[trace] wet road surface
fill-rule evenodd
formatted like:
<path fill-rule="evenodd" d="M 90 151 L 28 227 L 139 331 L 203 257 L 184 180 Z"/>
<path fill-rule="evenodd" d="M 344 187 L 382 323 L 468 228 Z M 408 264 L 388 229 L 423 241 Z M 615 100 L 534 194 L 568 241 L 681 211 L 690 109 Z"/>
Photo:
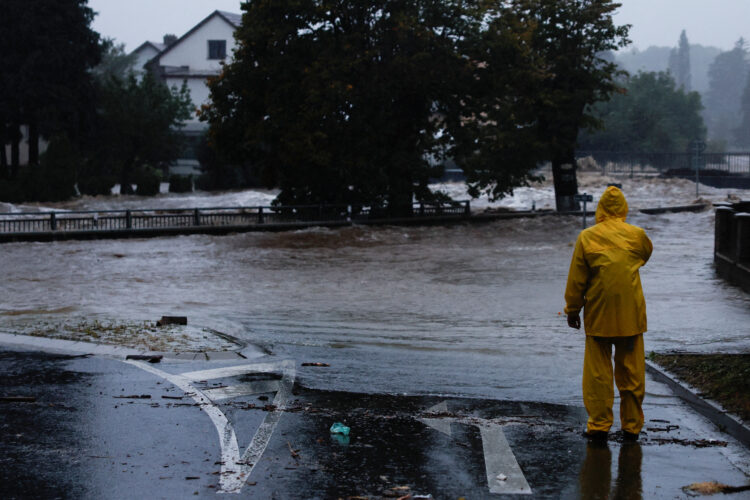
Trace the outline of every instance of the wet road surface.
<path fill-rule="evenodd" d="M 604 446 L 589 445 L 580 435 L 586 415 L 581 406 L 449 397 L 381 395 L 312 390 L 299 383 L 297 374 L 328 369 L 267 356 L 240 362 L 131 362 L 103 357 L 77 357 L 0 350 L 0 395 L 21 395 L 36 398 L 33 402 L 0 402 L 4 440 L 0 471 L 0 494 L 4 498 L 209 498 L 225 490 L 250 498 L 396 498 L 407 494 L 449 498 L 601 498 L 608 492 L 618 498 L 685 498 L 682 487 L 695 482 L 714 480 L 733 485 L 745 485 L 746 451 L 691 413 L 661 385 L 649 380 L 653 392 L 662 392 L 663 404 L 648 413 L 646 431 L 638 444 L 623 443 L 615 432 Z M 331 434 L 330 426 L 339 421 L 352 428 L 348 436 Z"/>

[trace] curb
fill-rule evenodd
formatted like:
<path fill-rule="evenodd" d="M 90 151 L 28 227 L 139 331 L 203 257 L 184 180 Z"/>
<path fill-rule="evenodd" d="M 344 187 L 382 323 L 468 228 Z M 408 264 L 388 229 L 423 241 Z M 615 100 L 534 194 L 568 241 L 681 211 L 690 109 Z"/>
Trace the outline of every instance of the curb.
<path fill-rule="evenodd" d="M 679 381 L 653 362 L 646 360 L 646 371 L 658 381 L 666 384 L 678 397 L 684 401 L 696 411 L 707 418 L 719 428 L 719 430 L 731 436 L 741 442 L 745 447 L 750 448 L 750 429 L 745 425 L 736 417 L 727 412 L 717 404 L 700 397 L 693 388 Z"/>
<path fill-rule="evenodd" d="M 159 352 L 140 350 L 135 348 L 97 343 L 21 335 L 17 334 L 0 333 L 0 345 L 14 348 L 56 353 L 70 353 L 78 355 L 96 355 L 123 358 L 130 356 L 161 356 L 166 359 L 189 361 L 199 360 L 204 361 L 220 361 L 241 360 L 263 356 L 267 354 L 246 344 L 240 343 L 242 349 L 235 351 L 207 351 L 185 352 Z"/>

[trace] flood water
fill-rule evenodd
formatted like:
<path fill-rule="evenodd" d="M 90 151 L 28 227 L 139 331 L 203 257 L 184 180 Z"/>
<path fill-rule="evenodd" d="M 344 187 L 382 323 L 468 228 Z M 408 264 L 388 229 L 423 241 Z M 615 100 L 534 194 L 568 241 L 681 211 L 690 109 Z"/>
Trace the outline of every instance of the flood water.
<path fill-rule="evenodd" d="M 581 218 L 547 216 L 450 227 L 359 227 L 288 232 L 144 239 L 3 244 L 0 249 L 3 284 L 0 301 L 0 331 L 21 331 L 27 326 L 71 317 L 125 320 L 154 320 L 165 314 L 188 316 L 191 324 L 213 327 L 260 345 L 276 356 L 331 364 L 331 368 L 303 371 L 301 381 L 311 387 L 369 392 L 455 395 L 579 404 L 583 334 L 568 328 L 563 314 L 563 292 L 574 241 L 581 226 Z M 648 312 L 647 351 L 745 351 L 749 350 L 750 296 L 716 277 L 713 267 L 713 211 L 653 216 L 638 214 L 636 208 L 690 203 L 696 196 L 691 182 L 625 179 L 623 189 L 631 204 L 629 222 L 644 227 L 655 245 L 652 259 L 641 271 Z M 550 185 L 522 189 L 499 205 L 527 208 L 533 201 L 539 209 L 553 202 Z M 600 176 L 583 177 L 581 190 L 599 195 L 610 179 Z M 750 198 L 746 192 L 701 188 L 708 199 L 726 199 L 728 195 Z M 190 205 L 216 206 L 229 201 L 192 195 Z M 177 203 L 169 196 L 142 202 L 151 206 L 173 206 Z M 88 208 L 119 203 L 110 199 L 80 201 Z M 226 195 L 254 199 L 252 193 Z"/>

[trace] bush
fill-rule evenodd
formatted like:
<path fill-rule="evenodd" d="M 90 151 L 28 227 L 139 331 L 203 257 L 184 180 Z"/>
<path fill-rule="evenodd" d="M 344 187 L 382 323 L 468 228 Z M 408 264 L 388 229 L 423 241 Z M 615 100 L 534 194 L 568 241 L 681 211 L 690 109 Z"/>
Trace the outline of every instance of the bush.
<path fill-rule="evenodd" d="M 100 195 L 106 195 L 111 194 L 112 187 L 117 183 L 113 176 L 100 175 L 90 177 L 80 178 L 78 182 L 78 188 L 81 193 L 93 196 Z"/>
<path fill-rule="evenodd" d="M 148 165 L 137 170 L 134 177 L 134 183 L 137 185 L 136 194 L 143 196 L 154 196 L 160 192 L 160 185 L 162 178 L 161 172 Z"/>
<path fill-rule="evenodd" d="M 190 192 L 193 190 L 192 183 L 192 176 L 188 176 L 172 174 L 169 178 L 169 192 L 178 193 Z"/>
<path fill-rule="evenodd" d="M 52 138 L 47 149 L 40 157 L 40 164 L 24 166 L 19 171 L 16 179 L 0 180 L 0 200 L 13 203 L 28 201 L 63 201 L 75 196 L 75 171 L 81 160 L 77 150 L 65 136 L 57 136 Z"/>

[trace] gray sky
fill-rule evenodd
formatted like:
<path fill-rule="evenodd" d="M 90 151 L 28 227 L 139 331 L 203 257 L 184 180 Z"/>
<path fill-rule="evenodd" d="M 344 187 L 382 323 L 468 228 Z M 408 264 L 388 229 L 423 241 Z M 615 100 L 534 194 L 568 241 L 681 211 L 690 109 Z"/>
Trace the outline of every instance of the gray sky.
<path fill-rule="evenodd" d="M 615 18 L 618 24 L 632 24 L 631 32 L 632 46 L 643 50 L 651 45 L 676 46 L 681 30 L 685 28 L 689 41 L 694 44 L 712 45 L 728 51 L 741 36 L 750 40 L 750 0 L 619 0 L 623 4 Z M 99 13 L 93 24 L 93 29 L 105 36 L 126 44 L 128 52 L 147 40 L 160 41 L 165 33 L 172 33 L 179 37 L 204 18 L 215 9 L 241 13 L 239 0 L 89 0 L 89 6 Z"/>

